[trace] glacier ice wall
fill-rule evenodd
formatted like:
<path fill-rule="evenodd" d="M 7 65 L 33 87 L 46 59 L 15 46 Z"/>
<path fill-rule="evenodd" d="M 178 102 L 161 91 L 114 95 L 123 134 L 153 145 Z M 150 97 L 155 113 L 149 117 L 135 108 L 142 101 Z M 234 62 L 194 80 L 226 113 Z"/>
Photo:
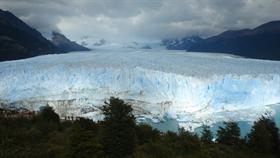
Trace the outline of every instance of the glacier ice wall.
<path fill-rule="evenodd" d="M 267 113 L 274 115 L 274 109 L 267 105 L 280 103 L 280 62 L 244 59 L 221 54 L 207 54 L 166 51 L 158 52 L 126 51 L 116 52 L 105 51 L 86 53 L 74 53 L 59 55 L 47 55 L 24 60 L 5 62 L 0 63 L 0 98 L 2 106 L 14 106 L 37 110 L 41 106 L 48 105 L 53 106 L 62 117 L 71 115 L 91 118 L 95 120 L 101 120 L 100 108 L 105 100 L 112 96 L 118 97 L 132 104 L 139 122 L 148 118 L 154 122 L 164 121 L 164 118 L 171 118 L 177 120 L 180 126 L 191 130 L 203 124 L 211 124 L 222 121 L 231 120 L 252 122 L 260 116 Z"/>

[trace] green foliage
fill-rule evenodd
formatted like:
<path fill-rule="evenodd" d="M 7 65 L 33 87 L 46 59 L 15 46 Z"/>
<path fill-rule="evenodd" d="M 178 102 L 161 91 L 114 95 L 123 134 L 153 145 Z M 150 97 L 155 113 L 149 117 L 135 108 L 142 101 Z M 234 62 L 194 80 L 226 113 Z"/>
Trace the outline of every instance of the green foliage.
<path fill-rule="evenodd" d="M 68 150 L 69 156 L 69 157 L 76 158 L 96 158 L 103 157 L 103 149 L 101 144 L 99 140 L 98 129 L 98 125 L 91 120 L 83 118 L 80 119 L 74 122 L 70 138 L 69 151 Z"/>
<path fill-rule="evenodd" d="M 178 151 L 173 148 L 169 148 L 171 147 L 167 144 L 163 142 L 150 142 L 136 148 L 136 149 L 133 155 L 134 158 L 168 158 L 177 157 L 175 156 L 179 154 L 175 152 Z"/>
<path fill-rule="evenodd" d="M 70 150 L 68 151 L 70 154 L 69 158 L 70 157 L 75 158 L 95 158 L 102 157 L 103 155 L 103 151 L 102 146 L 98 140 L 98 139 L 92 131 L 88 131 L 80 129 L 75 129 L 70 139 L 71 143 L 70 144 Z"/>
<path fill-rule="evenodd" d="M 42 107 L 42 108 L 39 115 L 38 119 L 41 121 L 47 122 L 58 123 L 60 122 L 60 119 L 58 114 L 56 113 L 55 112 L 53 108 L 49 106 L 44 106 L 46 107 Z"/>
<path fill-rule="evenodd" d="M 20 118 L 4 118 L 0 120 L 0 157 L 19 157 L 23 158 L 28 157 L 42 157 L 42 155 L 46 155 L 45 153 L 46 152 L 41 150 L 42 146 L 41 142 L 45 142 L 44 136 L 45 136 L 39 129 L 35 128 L 34 127 L 32 121 L 28 119 L 19 117 Z M 7 122 L 10 125 L 6 125 Z"/>
<path fill-rule="evenodd" d="M 85 118 L 80 118 L 80 119 L 75 121 L 74 123 L 74 127 L 75 125 L 77 129 L 88 130 L 94 131 L 97 130 L 98 126 L 97 124 L 93 122 L 93 120 Z"/>
<path fill-rule="evenodd" d="M 203 125 L 205 126 L 201 127 L 203 128 L 202 131 L 201 136 L 202 134 L 201 138 L 201 142 L 205 144 L 209 144 L 212 143 L 213 138 L 213 134 L 210 129 L 210 126 Z"/>
<path fill-rule="evenodd" d="M 217 142 L 228 145 L 236 146 L 240 144 L 240 129 L 237 123 L 232 121 L 228 121 L 230 122 L 224 122 L 225 127 L 219 127 L 219 130 L 217 132 Z"/>
<path fill-rule="evenodd" d="M 183 130 L 185 129 L 180 129 L 179 132 L 179 138 L 177 143 L 180 145 L 179 148 L 182 149 L 183 153 L 186 153 L 200 150 L 201 149 L 201 145 L 200 140 L 197 134 L 192 133 L 188 131 Z"/>
<path fill-rule="evenodd" d="M 124 157 L 128 156 L 132 154 L 136 143 L 135 118 L 133 114 L 132 113 L 132 109 L 130 105 L 125 103 L 124 102 L 124 101 L 117 98 L 110 97 L 112 98 L 109 99 L 109 103 L 105 102 L 105 104 L 102 109 L 102 111 L 104 115 L 104 125 L 103 138 L 102 142 L 106 156 L 110 157 L 111 158 L 117 158 Z"/>
<path fill-rule="evenodd" d="M 278 129 L 273 121 L 269 118 L 262 116 L 259 120 L 255 121 L 253 126 L 252 127 L 251 131 L 248 135 L 249 140 L 249 144 L 255 151 L 267 153 L 272 152 L 276 152 L 279 146 L 279 142 Z"/>
<path fill-rule="evenodd" d="M 42 107 L 41 111 L 40 111 L 38 116 L 34 118 L 35 125 L 36 125 L 38 129 L 39 129 L 46 134 L 47 133 L 51 132 L 53 130 L 58 130 L 60 126 L 60 119 L 58 114 L 56 113 L 55 112 L 52 107 L 48 106 L 44 106 L 46 107 Z"/>
<path fill-rule="evenodd" d="M 153 142 L 157 140 L 159 140 L 160 136 L 160 132 L 158 130 L 154 129 L 150 126 L 146 124 L 138 124 L 140 125 L 136 126 L 136 133 L 137 143 L 138 145 L 142 145 L 146 143 Z"/>
<path fill-rule="evenodd" d="M 180 129 L 178 133 L 170 132 L 162 133 L 145 124 L 136 125 L 132 110 L 130 106 L 119 99 L 115 98 L 111 98 L 109 103 L 107 103 L 102 110 L 105 115 L 105 120 L 96 123 L 89 119 L 82 118 L 75 121 L 60 121 L 58 116 L 51 107 L 44 108 L 34 119 L 29 118 L 17 117 L 12 118 L 0 117 L 0 157 L 3 158 L 96 158 L 108 158 L 113 157 L 123 158 L 127 157 L 142 158 L 264 158 L 279 158 L 276 152 L 277 144 L 279 140 L 278 131 L 273 120 L 263 117 L 256 121 L 253 126 L 251 131 L 248 135 L 248 145 L 245 140 L 240 138 L 240 130 L 236 122 L 225 122 L 225 125 L 218 130 L 217 138 L 217 142 L 211 142 L 213 136 L 208 126 L 203 127 L 202 135 L 200 138 L 194 133 Z"/>

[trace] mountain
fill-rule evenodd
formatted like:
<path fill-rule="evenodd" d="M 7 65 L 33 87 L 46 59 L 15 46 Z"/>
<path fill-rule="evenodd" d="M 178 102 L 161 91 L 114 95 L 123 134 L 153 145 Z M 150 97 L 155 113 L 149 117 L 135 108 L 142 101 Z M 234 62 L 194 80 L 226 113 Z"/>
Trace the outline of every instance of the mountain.
<path fill-rule="evenodd" d="M 190 36 L 192 37 L 187 37 L 180 39 L 166 39 L 162 40 L 162 45 L 166 46 L 167 49 L 172 50 L 189 50 L 189 48 L 190 48 L 195 44 L 202 41 L 203 39 L 201 37 L 195 36 Z"/>
<path fill-rule="evenodd" d="M 276 60 L 280 60 L 280 21 L 274 21 L 261 25 L 253 29 L 233 30 L 224 32 L 216 36 L 211 37 L 201 41 L 201 42 L 195 44 L 187 51 L 200 52 L 215 52 L 228 53 L 241 56 L 250 58 L 263 59 Z"/>
<path fill-rule="evenodd" d="M 104 39 L 102 39 L 97 42 L 92 45 L 96 46 L 101 46 L 106 44 L 108 42 Z"/>
<path fill-rule="evenodd" d="M 80 45 L 73 41 L 71 41 L 62 34 L 54 31 L 52 33 L 52 38 L 51 42 L 57 47 L 58 47 L 59 50 L 63 52 L 78 51 L 88 51 L 91 50 L 85 47 Z"/>
<path fill-rule="evenodd" d="M 8 11 L 4 11 L 0 9 L 0 61 L 13 60 L 22 59 L 46 54 L 63 53 L 74 51 L 85 51 L 89 50 L 89 49 L 79 45 L 75 42 L 71 41 L 61 34 L 53 31 L 53 37 L 51 42 L 45 38 L 36 30 L 25 23 L 14 15 Z"/>
<path fill-rule="evenodd" d="M 32 110 L 37 110 L 42 106 L 48 105 L 53 107 L 61 117 L 72 116 L 88 117 L 96 121 L 102 119 L 101 107 L 106 99 L 111 96 L 118 97 L 130 103 L 134 109 L 134 113 L 138 121 L 150 120 L 154 123 L 164 122 L 170 119 L 175 120 L 179 126 L 192 130 L 204 124 L 210 125 L 229 120 L 247 122 L 251 123 L 264 114 L 280 115 L 274 108 L 280 101 L 280 61 L 269 61 L 239 58 L 235 58 L 230 55 L 207 53 L 182 53 L 182 51 L 157 50 L 149 49 L 124 51 L 120 49 L 95 50 L 90 53 L 75 53 L 41 56 L 17 61 L 0 63 L 0 107 L 4 105 Z M 275 121 L 280 123 L 279 118 Z M 166 125 L 167 129 L 171 125 Z"/>
<path fill-rule="evenodd" d="M 51 42 L 46 39 L 37 31 L 26 24 L 18 18 L 11 13 L 7 11 L 4 11 L 0 9 L 0 61 L 11 60 L 26 58 L 44 54 L 59 53 L 60 51 Z"/>

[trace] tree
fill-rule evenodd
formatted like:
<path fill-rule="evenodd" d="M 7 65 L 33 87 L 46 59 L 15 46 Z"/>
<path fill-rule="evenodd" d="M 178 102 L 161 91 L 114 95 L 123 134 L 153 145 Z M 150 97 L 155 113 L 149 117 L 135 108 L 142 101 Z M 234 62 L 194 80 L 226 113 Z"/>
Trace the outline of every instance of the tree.
<path fill-rule="evenodd" d="M 35 123 L 38 129 L 45 133 L 48 133 L 54 130 L 58 130 L 60 126 L 60 119 L 58 114 L 56 113 L 55 112 L 53 108 L 49 106 L 44 106 L 46 107 L 42 107 L 40 113 L 39 111 L 39 115 L 35 118 Z"/>
<path fill-rule="evenodd" d="M 213 134 L 210 129 L 210 126 L 205 125 L 201 128 L 203 128 L 202 131 L 201 141 L 205 144 L 209 144 L 212 143 L 213 135 Z"/>
<path fill-rule="evenodd" d="M 217 132 L 217 141 L 220 143 L 228 145 L 232 145 L 234 146 L 239 144 L 240 142 L 240 129 L 237 123 L 232 121 L 228 122 L 224 122 L 225 127 L 219 127 L 219 130 Z"/>
<path fill-rule="evenodd" d="M 276 126 L 274 121 L 273 121 L 269 118 L 262 116 L 261 118 L 254 122 L 251 131 L 248 135 L 248 141 L 250 146 L 257 151 L 266 153 L 271 152 L 276 152 L 278 148 L 279 144 L 278 128 Z"/>
<path fill-rule="evenodd" d="M 70 147 L 68 153 L 69 153 L 69 157 L 76 158 L 94 158 L 103 157 L 103 149 L 98 139 L 98 136 L 94 131 L 86 129 L 82 127 L 78 126 L 73 126 L 71 138 L 70 136 Z"/>
<path fill-rule="evenodd" d="M 201 149 L 201 145 L 200 140 L 197 134 L 195 134 L 191 132 L 187 131 L 182 128 L 180 129 L 179 130 L 179 136 L 178 134 L 179 141 L 177 143 L 180 147 L 177 148 L 181 148 L 184 152 L 185 154 L 191 152 L 196 151 Z"/>
<path fill-rule="evenodd" d="M 135 118 L 131 111 L 133 111 L 130 105 L 126 103 L 124 103 L 124 101 L 117 98 L 112 97 L 109 99 L 109 103 L 105 102 L 105 104 L 102 109 L 102 111 L 104 115 L 104 124 L 103 139 L 102 143 L 104 148 L 104 152 L 108 157 L 112 158 L 116 158 L 125 157 L 132 154 L 136 142 L 135 135 L 136 135 L 135 128 L 136 124 L 135 122 Z"/>
<path fill-rule="evenodd" d="M 150 143 L 149 142 L 158 140 L 160 136 L 160 132 L 158 130 L 154 129 L 149 125 L 145 124 L 140 124 L 136 126 L 137 143 L 137 145 L 142 145 L 146 143 Z"/>
<path fill-rule="evenodd" d="M 77 126 L 84 130 L 90 130 L 94 131 L 94 130 L 96 131 L 98 127 L 97 123 L 93 122 L 93 120 L 86 118 L 80 118 L 80 119 L 75 121 L 74 124 L 74 126 Z"/>
<path fill-rule="evenodd" d="M 50 122 L 59 123 L 60 121 L 59 115 L 56 113 L 55 112 L 53 108 L 49 106 L 44 106 L 46 107 L 42 107 L 40 112 L 39 115 L 39 119 L 43 121 Z"/>
<path fill-rule="evenodd" d="M 178 157 L 179 153 L 173 148 L 170 148 L 170 146 L 164 142 L 160 141 L 152 141 L 150 142 L 137 147 L 134 153 L 133 157 L 136 158 L 171 158 Z"/>

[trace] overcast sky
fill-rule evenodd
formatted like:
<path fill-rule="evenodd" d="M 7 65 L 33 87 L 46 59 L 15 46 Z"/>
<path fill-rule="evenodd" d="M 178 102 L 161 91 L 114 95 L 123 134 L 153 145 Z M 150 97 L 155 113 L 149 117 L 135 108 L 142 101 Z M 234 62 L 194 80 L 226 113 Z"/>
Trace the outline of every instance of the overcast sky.
<path fill-rule="evenodd" d="M 263 23 L 274 20 L 280 20 L 280 0 L 0 0 L 0 8 L 6 10 L 10 11 L 27 23 L 38 30 L 45 35 L 49 33 L 53 30 L 60 31 L 73 40 L 77 40 L 84 36 L 89 36 L 92 38 L 100 39 L 102 38 L 113 41 L 118 40 L 132 41 L 143 40 L 159 40 L 165 38 L 178 38 L 186 36 L 197 35 L 204 37 L 217 34 L 229 29 L 252 28 Z"/>

